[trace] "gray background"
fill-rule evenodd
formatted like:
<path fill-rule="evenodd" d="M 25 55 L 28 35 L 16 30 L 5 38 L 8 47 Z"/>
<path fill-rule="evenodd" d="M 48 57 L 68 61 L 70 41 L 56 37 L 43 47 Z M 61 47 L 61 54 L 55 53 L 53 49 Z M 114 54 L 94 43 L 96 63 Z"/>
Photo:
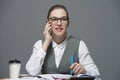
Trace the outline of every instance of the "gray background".
<path fill-rule="evenodd" d="M 50 7 L 55 4 L 62 4 L 66 6 L 68 10 L 71 22 L 68 31 L 69 33 L 84 40 L 88 47 L 95 62 L 99 69 L 101 74 L 101 78 L 104 80 L 119 80 L 120 72 L 120 64 L 119 60 L 120 52 L 119 53 L 120 47 L 120 0 L 0 0 L 0 78 L 8 77 L 9 76 L 8 69 L 8 62 L 10 59 L 14 59 L 16 58 L 22 61 L 22 65 L 21 74 L 27 73 L 25 69 L 25 65 L 30 56 L 32 52 L 32 48 L 35 42 L 38 40 L 43 38 L 42 34 L 46 20 L 47 12 Z"/>

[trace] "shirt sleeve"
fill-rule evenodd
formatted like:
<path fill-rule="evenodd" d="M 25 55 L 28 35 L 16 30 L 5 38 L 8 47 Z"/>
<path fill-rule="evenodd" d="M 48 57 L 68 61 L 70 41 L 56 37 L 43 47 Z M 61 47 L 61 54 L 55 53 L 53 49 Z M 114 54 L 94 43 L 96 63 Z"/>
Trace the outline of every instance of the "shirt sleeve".
<path fill-rule="evenodd" d="M 44 60 L 46 53 L 42 48 L 42 41 L 40 40 L 38 41 L 37 41 L 33 47 L 33 51 L 30 58 L 27 63 L 26 65 L 26 69 L 29 74 L 32 75 L 36 75 L 41 72 L 41 69 L 44 62 Z"/>
<path fill-rule="evenodd" d="M 90 53 L 85 43 L 81 40 L 79 44 L 79 51 L 78 52 L 79 62 L 82 66 L 83 64 L 83 66 L 86 70 L 87 71 L 86 74 L 89 75 L 96 76 L 100 76 L 100 74 L 97 67 L 94 62 L 91 56 L 90 57 Z"/>

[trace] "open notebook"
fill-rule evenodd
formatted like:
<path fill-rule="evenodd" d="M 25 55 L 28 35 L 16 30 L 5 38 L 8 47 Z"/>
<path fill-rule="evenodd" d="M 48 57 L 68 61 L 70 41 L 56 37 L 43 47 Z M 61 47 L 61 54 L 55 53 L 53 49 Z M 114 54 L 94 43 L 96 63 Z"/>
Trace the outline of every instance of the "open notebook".
<path fill-rule="evenodd" d="M 74 76 L 66 74 L 39 74 L 41 75 L 33 76 L 25 76 L 27 77 L 24 76 L 20 79 L 23 80 L 29 79 L 30 80 L 31 79 L 36 80 L 40 79 L 38 80 L 94 80 L 95 77 L 94 76 L 84 75 L 78 75 Z"/>
<path fill-rule="evenodd" d="M 51 80 L 60 80 L 58 79 L 63 80 L 94 80 L 96 78 L 94 76 L 86 75 L 79 75 L 75 76 L 64 74 L 43 74 L 38 76 L 42 76 L 40 77 L 45 78 Z"/>

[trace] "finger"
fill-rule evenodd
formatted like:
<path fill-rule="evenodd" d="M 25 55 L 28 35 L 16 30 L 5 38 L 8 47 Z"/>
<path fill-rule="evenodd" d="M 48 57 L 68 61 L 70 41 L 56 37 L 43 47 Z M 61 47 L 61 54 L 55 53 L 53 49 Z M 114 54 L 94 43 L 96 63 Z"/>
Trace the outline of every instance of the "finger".
<path fill-rule="evenodd" d="M 82 74 L 83 72 L 83 68 L 81 68 L 78 72 L 77 74 Z"/>
<path fill-rule="evenodd" d="M 82 65 L 81 68 L 77 73 L 78 74 L 85 74 L 86 72 L 86 70 Z"/>
<path fill-rule="evenodd" d="M 51 28 L 50 24 L 47 23 L 45 27 L 44 33 L 45 31 L 45 33 L 49 32 L 49 31 Z"/>
<path fill-rule="evenodd" d="M 69 68 L 73 70 L 73 68 L 78 64 L 76 62 L 72 64 Z"/>
<path fill-rule="evenodd" d="M 47 31 L 50 32 L 51 32 L 52 28 L 51 26 L 48 26 Z"/>
<path fill-rule="evenodd" d="M 45 28 L 46 31 L 47 29 L 51 24 L 48 23 L 50 22 L 47 22 Z"/>
<path fill-rule="evenodd" d="M 79 74 L 81 69 L 81 66 L 80 66 L 78 67 L 77 67 L 74 73 L 77 74 Z"/>
<path fill-rule="evenodd" d="M 75 67 L 74 65 L 73 72 L 76 73 L 76 69 L 80 67 L 80 65 L 78 63 Z"/>
<path fill-rule="evenodd" d="M 47 35 L 50 30 L 52 28 L 48 25 L 51 25 L 47 23 L 44 30 L 43 34 L 45 35 L 46 33 Z"/>
<path fill-rule="evenodd" d="M 86 72 L 86 70 L 83 66 L 80 72 L 83 74 L 87 73 Z"/>

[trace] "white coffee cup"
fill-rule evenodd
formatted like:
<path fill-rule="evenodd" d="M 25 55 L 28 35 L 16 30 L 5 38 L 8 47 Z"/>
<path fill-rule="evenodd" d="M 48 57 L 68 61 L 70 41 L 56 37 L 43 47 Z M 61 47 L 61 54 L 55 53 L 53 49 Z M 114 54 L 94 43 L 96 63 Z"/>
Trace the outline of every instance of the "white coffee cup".
<path fill-rule="evenodd" d="M 19 78 L 21 66 L 21 62 L 19 60 L 15 59 L 16 60 L 10 60 L 9 63 L 9 74 L 10 78 Z"/>

